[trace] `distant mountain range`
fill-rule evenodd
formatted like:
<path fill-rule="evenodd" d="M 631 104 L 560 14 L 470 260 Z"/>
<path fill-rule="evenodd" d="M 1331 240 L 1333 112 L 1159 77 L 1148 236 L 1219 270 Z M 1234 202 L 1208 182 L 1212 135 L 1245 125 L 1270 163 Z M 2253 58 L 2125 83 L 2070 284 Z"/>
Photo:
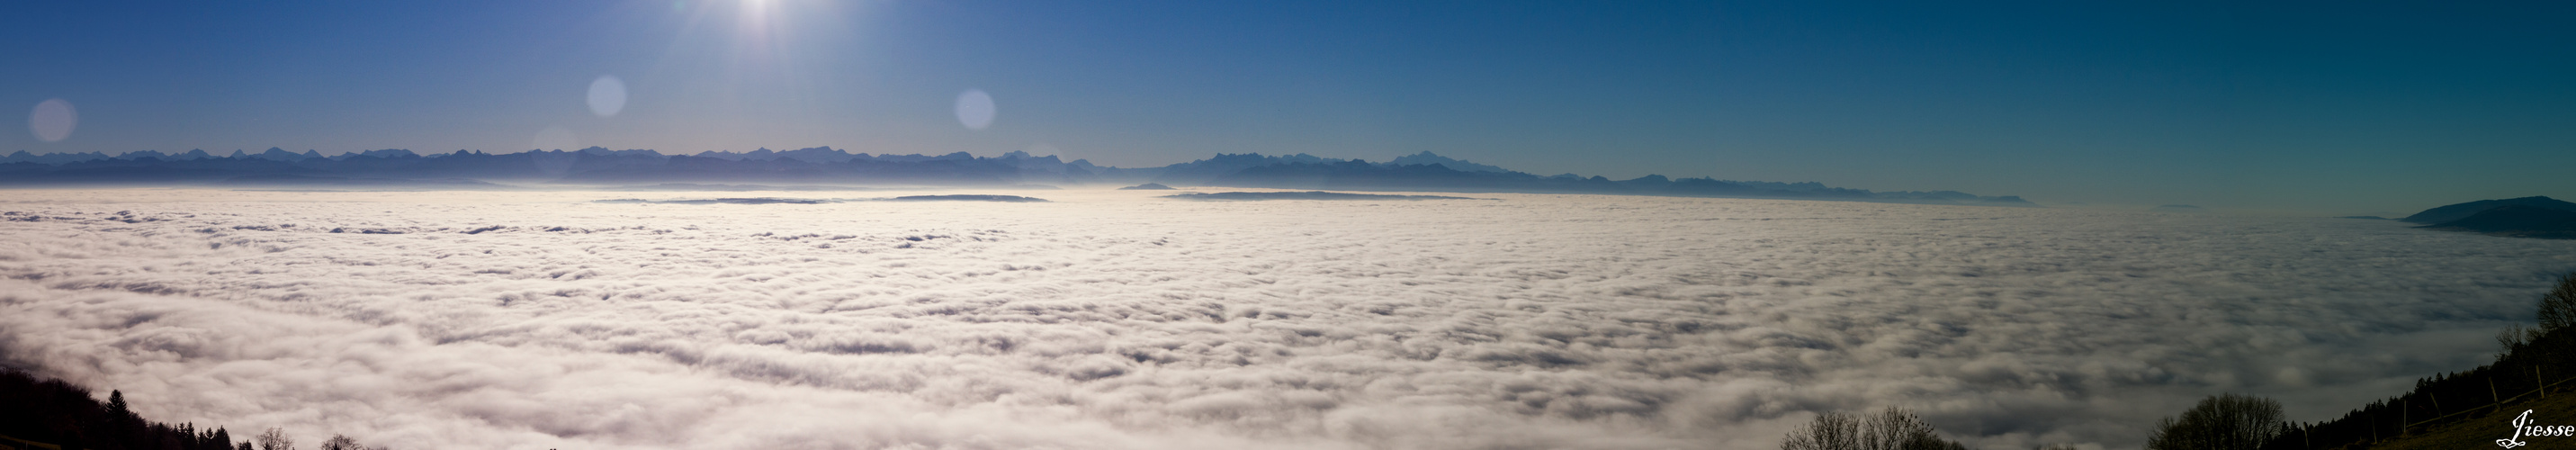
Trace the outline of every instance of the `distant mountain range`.
<path fill-rule="evenodd" d="M 670 156 L 651 150 L 615 150 L 593 147 L 575 151 L 533 151 L 499 154 L 470 151 L 422 155 L 396 148 L 326 156 L 310 150 L 299 153 L 276 148 L 218 156 L 199 149 L 177 154 L 145 150 L 112 156 L 99 153 L 31 154 L 23 151 L 0 158 L 0 186 L 103 185 L 204 185 L 233 187 L 479 189 L 511 189 L 506 183 L 571 186 L 622 186 L 685 183 L 787 183 L 804 185 L 993 186 L 1138 184 L 1383 191 L 1501 192 L 1803 199 L 2033 207 L 2037 205 L 2014 196 L 1982 196 L 1952 191 L 1875 192 L 1805 183 L 1753 182 L 1651 175 L 1624 181 L 1570 173 L 1545 177 L 1423 152 L 1382 162 L 1297 155 L 1219 154 L 1211 158 L 1159 167 L 1121 169 L 1015 151 L 998 157 L 978 157 L 962 152 L 939 155 L 874 155 L 821 147 L 785 151 L 711 152 Z"/>
<path fill-rule="evenodd" d="M 2576 239 L 2576 204 L 2540 196 L 2520 198 L 2476 201 L 2436 207 L 2399 220 L 2408 222 L 2429 224 L 2419 228 L 2452 231 L 2465 231 L 2499 236 L 2556 239 Z"/>

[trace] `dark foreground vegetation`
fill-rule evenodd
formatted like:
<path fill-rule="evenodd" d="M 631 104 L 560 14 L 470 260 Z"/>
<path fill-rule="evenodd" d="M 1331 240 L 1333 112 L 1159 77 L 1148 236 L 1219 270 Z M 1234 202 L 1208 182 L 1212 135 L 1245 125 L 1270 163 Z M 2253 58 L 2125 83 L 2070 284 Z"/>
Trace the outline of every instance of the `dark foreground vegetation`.
<path fill-rule="evenodd" d="M 2550 395 L 2571 395 L 2571 380 L 2576 380 L 2576 273 L 2561 277 L 2556 286 L 2539 300 L 2536 328 L 2512 327 L 2496 336 L 2501 348 L 2495 363 L 2464 371 L 2438 375 L 2418 381 L 2416 389 L 2401 395 L 2371 403 L 2334 420 L 2286 426 L 2264 449 L 2363 449 L 2434 428 L 2462 423 L 2466 420 Z M 2510 423 L 2493 423 L 2498 438 L 2510 431 Z"/>
<path fill-rule="evenodd" d="M 0 369 L 0 447 L 20 448 L 126 450 L 295 450 L 295 441 L 278 428 L 237 439 L 221 426 L 203 430 L 190 423 L 173 424 L 149 421 L 132 412 L 122 393 L 114 390 L 104 403 L 93 398 L 87 389 L 58 380 L 44 379 L 22 371 Z M 368 450 L 349 437 L 335 435 L 318 446 L 323 450 Z"/>
<path fill-rule="evenodd" d="M 2203 399 L 2190 409 L 2154 424 L 2145 448 L 2152 450 L 2298 450 L 2445 447 L 2452 443 L 2425 443 L 2420 436 L 2474 419 L 2493 429 L 2492 433 L 2466 433 L 2487 438 L 2505 437 L 2522 424 L 2491 420 L 2499 415 L 2510 417 L 2510 409 L 2552 396 L 2576 395 L 2576 355 L 2576 272 L 2562 277 L 2538 302 L 2537 327 L 2512 326 L 2495 337 L 2502 348 L 2494 364 L 2419 380 L 2416 389 L 2393 398 L 2372 402 L 2337 419 L 2313 423 L 2287 423 L 2279 402 L 2258 397 L 2224 394 Z M 1966 448 L 1957 443 L 1940 439 L 1934 429 L 1904 410 L 1892 408 L 1864 419 L 1841 413 L 1822 413 L 1807 426 L 1791 432 L 1781 447 L 1786 450 L 1945 450 Z M 2476 446 L 2501 445 L 2480 440 Z M 2072 447 L 2050 445 L 2041 450 Z M 2452 432 L 2434 436 L 2465 434 Z"/>
<path fill-rule="evenodd" d="M 2151 432 L 2146 448 L 2153 450 L 2256 450 L 2277 439 L 2285 430 L 2283 409 L 2277 401 L 2257 397 L 2224 394 L 2204 399 L 2178 416 L 2161 419 Z"/>
<path fill-rule="evenodd" d="M 1877 413 L 1863 417 L 1833 412 L 1821 414 L 1806 427 L 1793 431 L 1784 441 L 1782 448 L 1786 450 L 1966 450 L 1965 446 L 1955 442 L 1941 439 L 1932 427 L 1908 411 L 1892 407 Z"/>

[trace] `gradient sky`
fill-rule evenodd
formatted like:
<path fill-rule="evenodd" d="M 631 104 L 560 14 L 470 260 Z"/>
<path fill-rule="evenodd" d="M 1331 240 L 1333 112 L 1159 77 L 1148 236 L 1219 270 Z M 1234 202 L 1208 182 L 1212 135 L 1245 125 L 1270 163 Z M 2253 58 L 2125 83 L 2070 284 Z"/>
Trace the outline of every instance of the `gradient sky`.
<path fill-rule="evenodd" d="M 1155 166 L 1231 152 L 1298 153 L 1377 160 L 1423 151 L 1543 174 L 1710 176 L 1730 180 L 1805 181 L 1876 190 L 1950 190 L 2096 205 L 2194 204 L 2219 209 L 2386 215 L 2471 199 L 2576 194 L 2576 32 L 2576 4 L 2135 2 L 1917 3 L 1777 2 L 1085 2 L 731 0 L 726 1 L 292 2 L 6 2 L 0 15 L 0 105 L 26 116 L 48 98 L 75 104 L 79 123 L 69 138 L 47 143 L 28 126 L 0 133 L 0 152 L 318 150 L 326 154 L 369 149 L 520 151 L 553 127 L 555 143 L 684 152 L 827 146 L 871 153 L 1050 152 L 1112 166 Z M 965 90 L 990 92 L 999 114 L 981 131 L 961 125 L 952 105 Z M 618 115 L 596 116 L 584 99 L 600 76 L 618 77 L 630 92 Z"/>

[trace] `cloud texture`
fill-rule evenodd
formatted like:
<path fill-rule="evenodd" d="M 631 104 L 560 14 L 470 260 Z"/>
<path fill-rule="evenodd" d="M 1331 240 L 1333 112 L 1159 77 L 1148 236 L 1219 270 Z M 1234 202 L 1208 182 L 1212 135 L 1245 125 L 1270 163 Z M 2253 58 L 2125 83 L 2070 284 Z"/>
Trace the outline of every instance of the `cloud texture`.
<path fill-rule="evenodd" d="M 2394 222 L 1760 200 L 1495 194 L 1502 200 L 1186 203 L 1144 192 L 1048 191 L 1049 203 L 624 204 L 591 202 L 635 193 L 271 193 L 121 190 L 15 192 L 0 221 L 0 354 L 9 363 L 102 389 L 122 389 L 148 418 L 253 429 L 282 425 L 302 437 L 341 433 L 398 448 L 1775 448 L 1782 432 L 1821 411 L 1909 406 L 1952 437 L 1996 448 L 2062 441 L 2131 448 L 2152 421 L 2219 391 L 2280 397 L 2295 420 L 2320 420 L 2411 385 L 2413 378 L 2481 363 L 2493 328 L 2529 318 L 2532 299 L 2557 272 L 2576 268 L 2576 244 L 2412 230 Z M 687 199 L 740 193 L 670 193 Z"/>

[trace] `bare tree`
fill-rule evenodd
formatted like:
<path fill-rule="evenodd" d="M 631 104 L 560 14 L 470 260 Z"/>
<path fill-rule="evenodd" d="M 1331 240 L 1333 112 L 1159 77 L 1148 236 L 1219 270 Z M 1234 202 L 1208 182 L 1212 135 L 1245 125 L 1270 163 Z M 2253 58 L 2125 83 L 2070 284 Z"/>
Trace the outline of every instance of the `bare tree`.
<path fill-rule="evenodd" d="M 1832 412 L 1821 414 L 1805 428 L 1793 431 L 1783 443 L 1783 450 L 1965 450 L 1963 445 L 1939 438 L 1934 428 L 1911 413 L 1900 408 L 1890 407 L 1877 414 L 1861 417 Z"/>
<path fill-rule="evenodd" d="M 1850 450 L 1859 448 L 1859 420 L 1851 415 L 1835 412 L 1827 412 L 1819 415 L 1804 428 L 1792 431 L 1783 444 L 1782 450 Z"/>
<path fill-rule="evenodd" d="M 2280 402 L 2266 398 L 2223 394 L 2206 398 L 2179 416 L 2161 419 L 2151 433 L 2147 450 L 2255 450 L 2282 433 L 2285 428 Z"/>
<path fill-rule="evenodd" d="M 368 450 L 367 448 L 357 443 L 355 440 L 344 435 L 335 434 L 320 445 L 320 450 Z"/>
<path fill-rule="evenodd" d="M 2576 326 L 2576 272 L 2560 277 L 2556 286 L 2542 298 L 2538 311 L 2539 332 L 2547 332 L 2571 326 Z"/>
<path fill-rule="evenodd" d="M 2507 356 L 2523 350 L 2532 342 L 2537 340 L 2542 334 L 2541 329 L 2526 327 L 2516 324 L 2499 331 L 2495 338 L 2500 347 L 2500 352 L 2497 356 L 2498 360 L 2502 360 Z"/>
<path fill-rule="evenodd" d="M 1894 407 L 1889 407 L 1868 420 L 1864 427 L 1867 431 L 1864 435 L 1863 449 L 1874 450 L 1965 450 L 1963 445 L 1940 439 L 1933 427 L 1908 411 Z"/>
<path fill-rule="evenodd" d="M 272 427 L 252 439 L 259 444 L 259 450 L 294 450 L 294 441 L 280 428 Z"/>

